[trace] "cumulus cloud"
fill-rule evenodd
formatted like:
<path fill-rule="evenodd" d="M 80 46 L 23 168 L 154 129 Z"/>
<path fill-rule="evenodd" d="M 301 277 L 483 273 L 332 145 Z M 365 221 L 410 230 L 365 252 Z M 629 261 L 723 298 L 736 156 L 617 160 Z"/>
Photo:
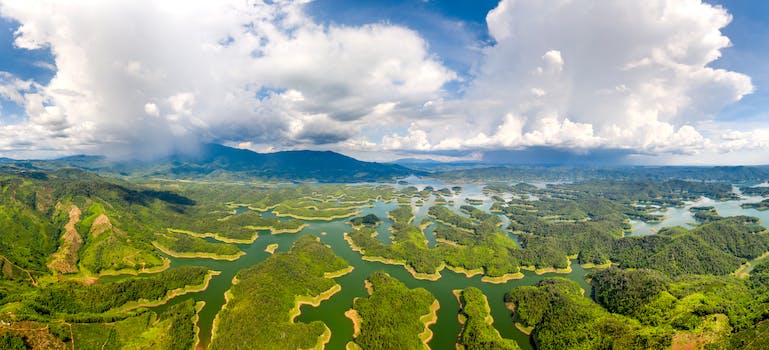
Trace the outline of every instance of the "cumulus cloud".
<path fill-rule="evenodd" d="M 151 1 L 147 0 L 96 2 L 86 0 L 54 1 L 0 0 L 0 15 L 20 22 L 14 45 L 25 49 L 50 48 L 55 58 L 55 77 L 45 86 L 0 72 L 0 97 L 24 107 L 28 120 L 16 125 L 0 125 L 0 149 L 81 150 L 93 149 L 139 153 L 173 151 L 203 141 L 222 142 L 254 149 L 332 148 L 344 151 L 435 152 L 547 147 L 582 150 L 598 148 L 632 150 L 641 153 L 693 154 L 704 150 L 721 152 L 765 145 L 765 132 L 712 133 L 715 115 L 726 105 L 740 100 L 755 89 L 747 75 L 710 66 L 731 43 L 721 31 L 732 19 L 726 9 L 696 0 L 607 1 L 603 0 L 503 0 L 486 17 L 492 43 L 485 46 L 470 76 L 460 77 L 442 64 L 419 34 L 405 27 L 383 23 L 358 26 L 320 25 L 304 12 L 305 0 Z M 452 97 L 443 90 L 450 81 L 462 81 L 461 97 Z"/>
<path fill-rule="evenodd" d="M 517 148 L 542 145 L 565 148 L 616 148 L 652 152 L 694 153 L 715 145 L 698 131 L 698 124 L 712 120 L 721 108 L 740 99 L 754 90 L 750 78 L 746 75 L 709 66 L 731 42 L 719 31 L 732 20 L 726 9 L 696 0 L 605 1 L 601 0 L 572 1 L 503 0 L 487 16 L 488 29 L 495 43 L 486 48 L 477 73 L 461 103 L 446 105 L 456 113 L 472 121 L 456 132 L 425 124 L 421 130 L 410 130 L 402 139 L 407 142 L 423 131 L 431 136 L 428 141 L 419 143 L 419 149 Z M 398 138 L 389 135 L 385 141 L 391 141 Z"/>
<path fill-rule="evenodd" d="M 160 114 L 159 110 L 156 104 L 154 103 L 148 103 L 144 105 L 144 110 L 146 114 L 151 116 L 158 117 Z"/>
<path fill-rule="evenodd" d="M 37 89 L 38 85 L 31 81 L 27 81 L 17 78 L 11 74 L 6 72 L 0 72 L 0 98 L 10 101 L 23 106 L 24 100 L 24 94 Z"/>
<path fill-rule="evenodd" d="M 353 27 L 316 24 L 304 12 L 302 0 L 262 1 L 126 1 L 95 2 L 85 0 L 65 1 L 44 0 L 33 3 L 22 0 L 2 0 L 0 4 L 0 15 L 21 23 L 15 34 L 15 46 L 27 49 L 50 48 L 55 58 L 56 74 L 48 85 L 33 88 L 3 73 L 0 91 L 3 97 L 25 107 L 28 119 L 21 128 L 51 130 L 55 138 L 43 137 L 37 143 L 52 146 L 64 138 L 74 147 L 79 144 L 85 149 L 94 143 L 115 146 L 114 152 L 166 152 L 202 141 L 270 143 L 282 148 L 302 144 L 321 144 L 342 141 L 354 134 L 355 128 L 343 124 L 365 124 L 367 116 L 400 109 L 416 108 L 442 94 L 440 87 L 457 76 L 428 51 L 427 44 L 417 33 L 404 27 L 382 24 Z"/>

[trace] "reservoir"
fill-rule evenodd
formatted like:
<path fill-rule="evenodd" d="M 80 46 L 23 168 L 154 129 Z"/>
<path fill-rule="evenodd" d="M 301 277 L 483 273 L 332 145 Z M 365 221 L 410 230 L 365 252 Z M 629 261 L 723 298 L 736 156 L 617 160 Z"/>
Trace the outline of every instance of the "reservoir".
<path fill-rule="evenodd" d="M 470 278 L 444 268 L 438 281 L 416 280 L 403 266 L 364 261 L 359 253 L 353 251 L 343 237 L 344 233 L 353 231 L 346 218 L 330 221 L 306 221 L 307 225 L 301 232 L 272 235 L 265 231 L 259 231 L 259 237 L 251 244 L 238 244 L 239 248 L 247 254 L 235 261 L 224 261 L 199 258 L 170 258 L 173 266 L 197 265 L 221 272 L 219 276 L 214 276 L 208 288 L 204 291 L 177 297 L 167 304 L 153 309 L 159 311 L 191 297 L 206 304 L 199 314 L 200 344 L 204 349 L 210 341 L 213 319 L 225 303 L 224 294 L 231 286 L 231 281 L 238 271 L 259 263 L 271 255 L 263 250 L 270 244 L 278 244 L 278 252 L 289 250 L 295 240 L 302 235 L 314 235 L 355 268 L 352 272 L 335 280 L 343 289 L 316 307 L 304 305 L 296 322 L 322 321 L 332 330 L 332 337 L 326 349 L 344 349 L 346 343 L 352 339 L 353 324 L 343 313 L 352 307 L 354 298 L 367 296 L 363 283 L 374 271 L 384 271 L 406 284 L 410 288 L 425 288 L 439 300 L 438 322 L 430 328 L 435 333 L 429 345 L 434 349 L 453 349 L 461 327 L 457 318 L 459 305 L 452 291 L 472 286 L 480 289 L 488 298 L 495 327 L 503 337 L 513 339 L 524 349 L 532 349 L 528 336 L 516 329 L 511 319 L 511 313 L 504 304 L 504 295 L 514 287 L 535 284 L 543 278 L 554 277 L 568 278 L 576 282 L 589 294 L 590 288 L 584 277 L 589 271 L 572 261 L 572 272 L 568 274 L 549 273 L 538 275 L 531 271 L 522 271 L 526 277 L 501 284 L 482 283 L 480 274 Z M 769 221 L 769 213 L 740 207 L 740 203 L 761 201 L 761 197 L 744 197 L 739 200 L 717 202 L 706 198 L 688 203 L 683 207 L 669 208 L 660 213 L 666 216 L 662 222 L 654 224 L 633 221 L 632 235 L 652 234 L 662 227 L 678 225 L 684 226 L 696 224 L 689 208 L 693 206 L 714 206 L 721 216 L 748 215 L 759 217 L 764 225 Z M 483 184 L 460 184 L 462 192 L 446 199 L 454 202 L 453 210 L 461 214 L 458 208 L 465 203 L 464 198 L 484 199 L 484 203 L 476 207 L 487 211 L 491 204 L 491 199 L 482 193 Z M 399 206 L 394 202 L 375 201 L 372 207 L 364 208 L 361 215 L 374 214 L 385 221 L 377 228 L 378 238 L 386 242 L 390 241 L 388 212 Z M 418 226 L 422 220 L 430 220 L 425 216 L 434 199 L 434 195 L 421 206 L 412 201 L 412 207 L 416 216 L 414 224 Z M 417 183 L 419 189 L 429 185 L 437 189 L 454 186 L 436 182 Z M 435 243 L 432 225 L 424 231 L 431 248 Z M 501 216 L 505 225 L 510 221 L 506 217 Z M 240 208 L 238 213 L 248 209 Z"/>

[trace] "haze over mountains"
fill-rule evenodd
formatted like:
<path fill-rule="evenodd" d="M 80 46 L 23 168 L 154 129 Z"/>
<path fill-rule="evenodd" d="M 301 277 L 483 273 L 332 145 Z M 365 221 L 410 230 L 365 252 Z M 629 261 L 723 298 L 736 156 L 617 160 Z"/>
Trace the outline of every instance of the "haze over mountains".
<path fill-rule="evenodd" d="M 572 181 L 595 178 L 620 180 L 647 179 L 679 179 L 719 181 L 738 183 L 746 181 L 759 183 L 769 180 L 769 166 L 724 166 L 710 167 L 688 166 L 640 166 L 602 163 L 596 164 L 581 162 L 553 162 L 551 158 L 538 162 L 532 157 L 520 157 L 516 154 L 496 154 L 492 157 L 476 161 L 448 162 L 426 159 L 404 159 L 389 163 L 366 162 L 336 152 L 303 150 L 262 153 L 215 144 L 199 145 L 196 152 L 180 153 L 151 160 L 129 160 L 115 161 L 103 156 L 79 155 L 49 160 L 16 160 L 8 158 L 0 159 L 0 164 L 28 169 L 43 169 L 78 168 L 110 176 L 126 176 L 147 178 L 250 181 L 256 180 L 310 182 L 389 182 L 412 175 L 433 177 L 453 181 L 475 181 L 480 178 L 503 182 L 532 180 L 551 181 Z"/>
<path fill-rule="evenodd" d="M 20 164 L 40 168 L 52 168 L 73 167 L 99 172 L 176 179 L 252 179 L 331 182 L 363 182 L 389 180 L 414 174 L 421 175 L 425 172 L 410 169 L 396 164 L 386 164 L 362 161 L 331 151 L 286 151 L 270 153 L 259 153 L 248 150 L 233 148 L 217 144 L 203 144 L 193 153 L 179 153 L 169 156 L 152 160 L 134 160 L 114 161 L 102 156 L 79 155 L 50 160 L 17 160 L 7 159 L 2 162 Z"/>

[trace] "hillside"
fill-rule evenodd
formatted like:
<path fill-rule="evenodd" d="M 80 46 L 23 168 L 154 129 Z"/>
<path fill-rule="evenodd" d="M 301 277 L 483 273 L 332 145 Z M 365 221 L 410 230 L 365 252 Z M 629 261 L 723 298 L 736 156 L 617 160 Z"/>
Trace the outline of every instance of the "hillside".
<path fill-rule="evenodd" d="M 331 151 L 313 151 L 305 150 L 268 153 L 259 153 L 243 149 L 238 149 L 216 144 L 200 145 L 196 152 L 179 153 L 151 160 L 111 161 L 104 157 L 79 155 L 50 160 L 17 161 L 7 160 L 6 163 L 14 163 L 48 170 L 71 167 L 92 171 L 107 175 L 114 174 L 147 177 L 157 177 L 175 179 L 241 180 L 261 179 L 266 180 L 335 182 L 363 182 L 386 181 L 414 174 L 421 175 L 425 173 L 394 164 L 386 164 L 362 161 Z"/>
<path fill-rule="evenodd" d="M 171 177 L 195 177 L 203 175 L 215 175 L 228 172 L 236 175 L 268 179 L 291 180 L 315 180 L 321 182 L 358 182 L 386 180 L 409 175 L 416 172 L 402 166 L 361 161 L 341 154 L 329 151 L 287 151 L 271 153 L 257 153 L 249 150 L 237 149 L 215 144 L 206 144 L 196 155 L 176 155 L 171 157 L 168 168 L 153 173 L 153 175 L 165 175 Z"/>

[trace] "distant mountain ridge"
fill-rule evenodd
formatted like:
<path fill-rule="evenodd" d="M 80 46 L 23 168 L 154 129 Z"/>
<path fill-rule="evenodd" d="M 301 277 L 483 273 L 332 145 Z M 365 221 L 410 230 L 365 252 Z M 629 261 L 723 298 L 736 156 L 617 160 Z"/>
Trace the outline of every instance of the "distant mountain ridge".
<path fill-rule="evenodd" d="M 107 157 L 91 155 L 76 155 L 50 160 L 16 160 L 8 159 L 4 162 L 29 165 L 43 169 L 54 169 L 71 167 L 104 173 L 115 173 L 123 175 L 182 179 L 240 180 L 257 179 L 288 181 L 347 182 L 351 183 L 362 182 L 389 181 L 399 177 L 426 174 L 398 165 L 362 161 L 331 151 L 315 151 L 305 150 L 268 153 L 258 153 L 250 150 L 233 148 L 217 144 L 205 144 L 200 146 L 196 152 L 188 153 L 179 153 L 149 161 L 132 160 L 128 161 L 110 161 Z"/>
<path fill-rule="evenodd" d="M 476 181 L 480 179 L 488 181 L 525 181 L 529 180 L 550 181 L 579 181 L 589 179 L 637 180 L 658 180 L 677 179 L 693 181 L 715 181 L 733 183 L 757 183 L 769 181 L 769 167 L 765 166 L 614 166 L 532 166 L 528 165 L 508 166 L 492 166 L 467 168 L 441 169 L 432 173 L 433 177 L 449 181 Z"/>
<path fill-rule="evenodd" d="M 8 158 L 0 158 L 0 168 L 6 167 L 17 171 L 50 170 L 65 168 L 77 168 L 105 175 L 116 175 L 173 179 L 237 181 L 267 180 L 272 181 L 340 183 L 385 182 L 411 175 L 432 177 L 448 181 L 578 181 L 586 179 L 636 180 L 641 179 L 681 179 L 699 181 L 718 181 L 742 184 L 760 183 L 769 180 L 769 166 L 677 166 L 587 165 L 522 165 L 491 163 L 483 161 L 443 162 L 427 159 L 402 159 L 387 163 L 366 162 L 331 151 L 315 151 L 305 150 L 262 153 L 215 144 L 202 144 L 193 152 L 181 152 L 152 160 L 115 161 L 101 155 L 74 155 L 51 160 L 16 160 Z"/>
<path fill-rule="evenodd" d="M 210 174 L 219 171 L 226 171 L 240 173 L 247 176 L 270 179 L 299 180 L 314 180 L 322 182 L 359 182 L 385 180 L 421 173 L 399 165 L 360 161 L 354 158 L 331 151 L 312 151 L 308 150 L 286 151 L 271 153 L 259 153 L 243 149 L 238 149 L 216 144 L 206 144 L 198 153 L 191 155 L 176 155 L 169 158 L 171 167 L 164 172 L 180 176 L 193 176 L 197 174 Z M 162 171 L 155 174 L 162 175 Z"/>

